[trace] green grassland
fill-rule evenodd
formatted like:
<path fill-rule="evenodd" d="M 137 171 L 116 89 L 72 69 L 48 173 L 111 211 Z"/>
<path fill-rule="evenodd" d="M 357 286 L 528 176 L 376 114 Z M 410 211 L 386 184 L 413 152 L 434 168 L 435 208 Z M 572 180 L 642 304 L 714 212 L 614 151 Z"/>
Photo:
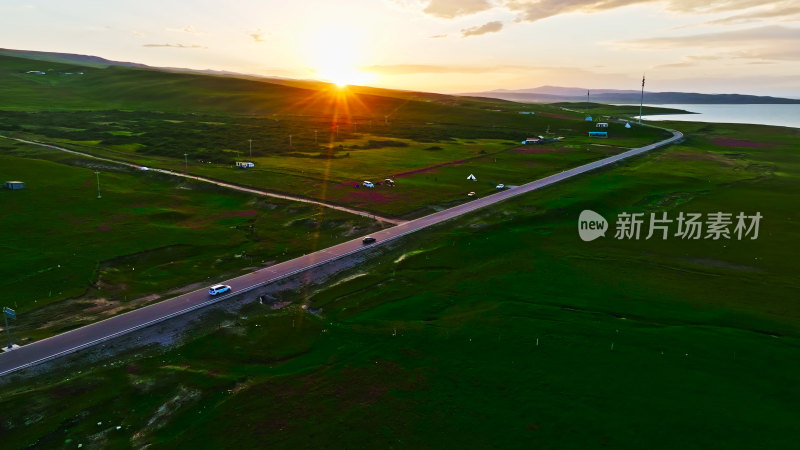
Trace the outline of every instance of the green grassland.
<path fill-rule="evenodd" d="M 0 398 L 0 429 L 9 448 L 73 446 L 115 448 L 139 447 L 270 448 L 323 447 L 360 448 L 744 448 L 795 449 L 800 390 L 794 380 L 800 367 L 800 310 L 795 249 L 800 245 L 799 212 L 793 207 L 800 178 L 799 130 L 742 125 L 685 124 L 686 142 L 486 209 L 414 235 L 380 258 L 343 274 L 341 280 L 318 289 L 302 289 L 285 294 L 295 305 L 277 311 L 256 303 L 225 319 L 209 319 L 190 342 L 174 349 L 139 351 L 104 365 L 5 386 Z M 595 210 L 613 222 L 618 213 L 742 212 L 763 214 L 758 240 L 616 240 L 612 233 L 591 243 L 578 240 L 577 217 L 583 209 Z"/>
<path fill-rule="evenodd" d="M 420 126 L 412 121 L 401 124 L 363 121 L 340 127 L 338 133 L 323 124 L 296 117 L 277 119 L 270 118 L 107 111 L 94 112 L 0 112 L 0 128 L 7 135 L 49 142 L 85 152 L 137 163 L 146 166 L 179 170 L 249 186 L 342 204 L 388 215 L 410 217 L 465 200 L 467 192 L 488 193 L 497 183 L 519 184 L 618 152 L 622 149 L 644 145 L 666 136 L 662 131 L 642 128 L 625 129 L 621 123 L 610 124 L 611 138 L 599 140 L 586 136 L 595 126 L 576 117 L 529 118 L 528 130 L 498 132 L 490 126 L 482 136 L 475 131 L 461 133 L 455 126 L 452 135 L 441 135 L 437 125 L 424 125 L 431 136 L 400 132 Z M 556 136 L 566 135 L 563 142 L 520 149 L 520 139 L 546 133 L 547 128 Z M 394 189 L 382 187 L 370 192 L 354 190 L 352 186 L 365 180 L 379 181 L 402 173 Z M 256 168 L 248 171 L 234 170 L 231 165 L 236 158 L 255 161 Z M 479 186 L 470 185 L 465 179 L 472 172 L 482 180 Z M 254 139 L 252 158 L 246 136 Z M 504 139 L 490 136 L 509 136 Z"/>
<path fill-rule="evenodd" d="M 3 280 L 3 304 L 20 312 L 18 338 L 35 337 L 64 330 L 59 328 L 43 331 L 38 328 L 54 315 L 78 314 L 73 322 L 63 324 L 70 329 L 94 318 L 82 312 L 96 299 L 102 299 L 107 308 L 140 306 L 134 300 L 205 280 L 217 280 L 248 268 L 283 260 L 340 242 L 357 233 L 366 233 L 373 226 L 368 219 L 315 206 L 251 196 L 153 173 L 138 172 L 112 164 L 4 140 L 0 144 L 0 178 L 24 180 L 26 188 L 18 191 L 0 190 L 0 207 L 3 211 L 0 245 L 5 256 L 0 264 L 0 276 Z M 101 199 L 97 198 L 97 180 L 94 171 L 100 171 Z"/>
<path fill-rule="evenodd" d="M 620 117 L 637 118 L 640 112 L 640 105 L 616 105 L 588 102 L 559 102 L 549 104 L 549 106 L 562 108 L 570 111 L 587 112 L 593 116 L 599 116 L 596 118 L 613 117 Z M 643 106 L 641 109 L 642 115 L 677 114 L 693 114 L 695 113 L 680 109 L 665 107 Z M 686 117 L 691 120 L 691 115 Z"/>
<path fill-rule="evenodd" d="M 321 83 L 265 80 L 180 73 L 114 66 L 78 66 L 56 61 L 46 61 L 0 56 L 0 98 L 0 134 L 50 142 L 95 154 L 110 156 L 139 164 L 183 170 L 188 159 L 190 172 L 251 186 L 344 204 L 390 215 L 411 217 L 465 200 L 467 191 L 489 192 L 493 183 L 518 184 L 604 155 L 587 135 L 595 126 L 583 120 L 583 114 L 548 105 L 524 105 L 506 101 L 386 90 L 362 87 L 340 90 Z M 613 122 L 609 139 L 598 142 L 613 151 L 652 143 L 667 136 L 662 130 L 638 127 L 627 129 Z M 529 137 L 549 133 L 566 138 L 554 146 L 557 156 L 514 153 L 519 141 Z M 353 184 L 368 179 L 379 179 L 400 173 L 409 173 L 394 190 L 368 194 L 351 191 Z M 250 139 L 258 168 L 250 173 L 229 170 L 235 159 L 250 158 Z M 479 171 L 487 181 L 478 189 L 462 182 L 471 171 Z M 364 145 L 368 141 L 406 143 L 404 147 Z M 497 155 L 491 158 L 475 158 L 476 148 Z M 46 75 L 28 74 L 29 70 L 42 70 Z M 518 114 L 534 109 L 536 116 Z M 447 168 L 423 170 L 444 164 Z"/>

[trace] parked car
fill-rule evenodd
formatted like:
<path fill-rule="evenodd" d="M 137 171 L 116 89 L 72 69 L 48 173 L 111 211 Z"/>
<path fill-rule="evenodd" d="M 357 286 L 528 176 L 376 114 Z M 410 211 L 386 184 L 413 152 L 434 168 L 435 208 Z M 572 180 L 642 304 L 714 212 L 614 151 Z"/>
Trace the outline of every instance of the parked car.
<path fill-rule="evenodd" d="M 365 237 L 362 242 L 365 246 L 366 245 L 372 244 L 376 242 L 376 238 L 372 237 Z"/>
<path fill-rule="evenodd" d="M 209 294 L 213 296 L 215 296 L 222 293 L 229 292 L 233 289 L 228 285 L 224 285 L 220 284 L 221 285 L 215 285 L 209 288 Z"/>
<path fill-rule="evenodd" d="M 374 188 L 374 184 L 372 182 L 368 181 L 365 181 L 362 183 L 364 187 L 370 188 Z"/>
<path fill-rule="evenodd" d="M 472 197 L 476 195 L 476 193 L 474 192 L 469 192 L 468 195 L 470 197 Z"/>
<path fill-rule="evenodd" d="M 496 187 L 496 189 L 504 189 L 505 187 L 505 185 L 503 184 L 498 184 Z"/>

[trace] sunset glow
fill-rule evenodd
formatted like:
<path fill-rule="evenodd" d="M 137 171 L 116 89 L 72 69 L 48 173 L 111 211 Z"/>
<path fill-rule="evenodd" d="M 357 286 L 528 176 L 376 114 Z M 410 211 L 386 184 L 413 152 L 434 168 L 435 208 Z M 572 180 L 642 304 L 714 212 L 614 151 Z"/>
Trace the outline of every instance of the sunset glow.
<path fill-rule="evenodd" d="M 315 26 L 309 31 L 304 53 L 307 59 L 307 63 L 311 68 L 316 78 L 333 83 L 340 87 L 348 85 L 365 84 L 374 81 L 374 77 L 358 69 L 365 61 L 365 42 L 367 38 L 366 32 L 355 24 L 336 21 L 336 23 L 326 24 Z"/>
<path fill-rule="evenodd" d="M 96 2 L 81 0 L 66 3 L 49 0 L 0 3 L 0 14 L 6 24 L 0 31 L 3 47 L 93 55 L 155 66 L 228 71 L 269 76 L 325 80 L 341 85 L 351 84 L 452 93 L 474 92 L 497 89 L 523 89 L 546 85 L 636 90 L 643 71 L 651 75 L 647 88 L 655 91 L 734 92 L 795 97 L 800 90 L 800 59 L 796 49 L 800 31 L 800 12 L 791 1 L 712 0 L 701 4 L 676 0 L 608 2 L 589 0 L 562 2 L 554 0 L 483 1 L 427 0 L 350 0 L 338 2 L 284 2 L 244 0 L 236 3 L 208 2 L 202 9 L 187 1 L 118 3 L 98 8 Z"/>

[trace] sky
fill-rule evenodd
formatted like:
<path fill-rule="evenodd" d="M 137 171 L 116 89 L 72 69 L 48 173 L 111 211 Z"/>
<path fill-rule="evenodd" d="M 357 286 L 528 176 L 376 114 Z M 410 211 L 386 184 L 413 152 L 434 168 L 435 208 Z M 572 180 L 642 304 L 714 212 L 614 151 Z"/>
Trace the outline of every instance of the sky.
<path fill-rule="evenodd" d="M 345 84 L 362 84 L 391 88 L 450 93 L 474 92 L 498 89 L 523 89 L 546 85 L 592 88 L 639 89 L 643 72 L 647 74 L 647 90 L 772 95 L 800 98 L 800 2 L 796 0 L 401 0 L 236 0 L 146 0 L 128 1 L 74 0 L 0 0 L 0 48 L 76 53 L 157 66 L 220 70 L 270 76 L 327 80 Z"/>

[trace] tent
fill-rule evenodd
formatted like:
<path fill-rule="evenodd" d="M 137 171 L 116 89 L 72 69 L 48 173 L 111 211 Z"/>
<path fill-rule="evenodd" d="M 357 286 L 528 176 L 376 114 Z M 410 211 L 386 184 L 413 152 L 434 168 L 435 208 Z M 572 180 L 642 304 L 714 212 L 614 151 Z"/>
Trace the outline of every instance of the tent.
<path fill-rule="evenodd" d="M 625 128 L 626 128 L 630 129 L 631 127 L 630 123 L 628 122 L 626 122 Z"/>
<path fill-rule="evenodd" d="M 477 178 L 472 174 L 470 174 L 467 178 L 468 180 L 477 181 Z"/>

